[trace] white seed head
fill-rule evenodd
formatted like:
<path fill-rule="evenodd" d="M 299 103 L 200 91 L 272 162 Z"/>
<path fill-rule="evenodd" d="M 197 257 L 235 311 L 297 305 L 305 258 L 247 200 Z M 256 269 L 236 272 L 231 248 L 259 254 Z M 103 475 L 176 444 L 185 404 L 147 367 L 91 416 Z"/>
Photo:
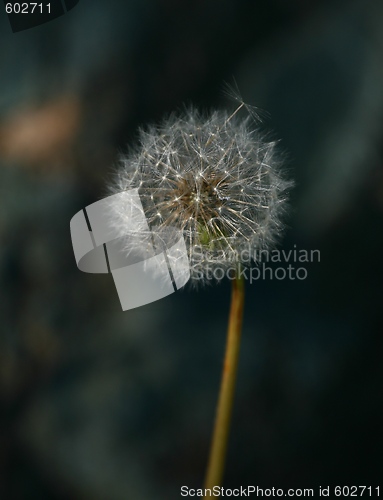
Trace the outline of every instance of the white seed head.
<path fill-rule="evenodd" d="M 226 270 L 241 259 L 243 251 L 258 252 L 272 245 L 283 226 L 281 219 L 285 206 L 287 189 L 292 185 L 281 176 L 280 161 L 277 157 L 274 142 L 267 142 L 257 129 L 250 126 L 251 117 L 239 121 L 236 112 L 230 115 L 224 111 L 217 111 L 205 118 L 193 108 L 180 115 L 174 115 L 159 124 L 140 131 L 140 144 L 138 149 L 123 157 L 111 193 L 138 188 L 145 214 L 152 232 L 160 231 L 165 227 L 175 227 L 182 231 L 188 252 L 192 282 L 204 283 L 207 273 L 218 267 Z M 121 207 L 113 207 L 117 218 L 114 222 L 121 234 L 125 235 L 124 220 L 121 216 Z M 221 272 L 215 279 L 223 277 Z"/>

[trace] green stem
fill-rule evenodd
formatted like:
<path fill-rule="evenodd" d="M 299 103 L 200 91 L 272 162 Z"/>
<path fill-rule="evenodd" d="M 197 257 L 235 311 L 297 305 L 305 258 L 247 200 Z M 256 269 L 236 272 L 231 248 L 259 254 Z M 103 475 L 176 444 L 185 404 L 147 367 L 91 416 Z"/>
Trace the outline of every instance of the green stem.
<path fill-rule="evenodd" d="M 216 412 L 216 416 L 212 441 L 207 471 L 205 483 L 205 489 L 221 485 L 223 477 L 226 454 L 232 410 L 240 346 L 244 304 L 244 281 L 238 272 L 236 277 L 233 281 L 226 347 L 219 397 Z M 204 497 L 210 499 L 210 493 Z"/>

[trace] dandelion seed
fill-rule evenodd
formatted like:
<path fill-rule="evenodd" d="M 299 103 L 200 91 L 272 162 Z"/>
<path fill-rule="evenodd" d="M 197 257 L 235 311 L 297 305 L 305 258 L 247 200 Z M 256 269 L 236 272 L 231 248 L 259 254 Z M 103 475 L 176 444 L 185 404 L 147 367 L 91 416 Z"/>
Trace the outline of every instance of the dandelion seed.
<path fill-rule="evenodd" d="M 205 118 L 193 108 L 181 115 L 174 115 L 160 124 L 141 132 L 139 150 L 123 158 L 117 181 L 112 188 L 112 193 L 137 188 L 152 233 L 169 226 L 182 230 L 187 247 L 192 281 L 204 281 L 208 266 L 210 270 L 218 267 L 226 269 L 236 261 L 240 261 L 243 249 L 253 255 L 273 244 L 283 226 L 281 219 L 285 205 L 287 188 L 292 185 L 281 176 L 279 160 L 275 151 L 275 142 L 267 142 L 257 129 L 251 128 L 251 115 L 241 121 L 236 113 L 245 105 L 241 104 L 233 114 L 218 110 Z M 114 207 L 115 223 L 121 234 L 125 234 L 124 219 L 121 207 Z"/>

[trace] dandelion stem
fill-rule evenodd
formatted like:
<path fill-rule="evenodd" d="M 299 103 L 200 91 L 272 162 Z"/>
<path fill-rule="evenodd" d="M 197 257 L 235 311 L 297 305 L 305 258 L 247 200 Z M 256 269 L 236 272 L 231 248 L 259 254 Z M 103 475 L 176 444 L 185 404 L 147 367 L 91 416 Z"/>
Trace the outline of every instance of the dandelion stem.
<path fill-rule="evenodd" d="M 244 278 L 240 275 L 239 268 L 236 276 L 232 283 L 232 287 L 231 302 L 225 355 L 219 397 L 216 411 L 216 415 L 213 435 L 206 477 L 205 484 L 206 489 L 211 489 L 215 486 L 221 486 L 223 476 L 229 432 L 233 403 L 236 377 L 239 355 L 244 303 Z M 205 499 L 210 497 L 210 495 L 205 495 Z"/>

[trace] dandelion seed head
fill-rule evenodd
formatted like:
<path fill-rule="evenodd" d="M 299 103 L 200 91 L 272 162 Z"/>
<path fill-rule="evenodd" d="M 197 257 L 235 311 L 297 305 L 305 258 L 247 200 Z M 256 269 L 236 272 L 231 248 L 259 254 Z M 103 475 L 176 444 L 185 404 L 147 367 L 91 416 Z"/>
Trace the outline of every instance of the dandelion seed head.
<path fill-rule="evenodd" d="M 139 148 L 122 158 L 116 181 L 110 190 L 114 193 L 137 188 L 150 229 L 154 233 L 166 227 L 175 227 L 182 232 L 187 247 L 192 281 L 203 282 L 208 269 L 219 267 L 227 269 L 239 260 L 242 250 L 250 248 L 257 251 L 270 247 L 283 228 L 282 217 L 285 208 L 288 188 L 292 185 L 281 174 L 281 163 L 275 150 L 275 142 L 267 142 L 257 129 L 251 126 L 251 116 L 241 121 L 234 112 L 230 115 L 224 111 L 216 111 L 206 118 L 193 108 L 183 114 L 172 116 L 160 124 L 141 131 Z M 123 236 L 125 230 L 121 207 L 115 207 L 115 224 Z"/>

